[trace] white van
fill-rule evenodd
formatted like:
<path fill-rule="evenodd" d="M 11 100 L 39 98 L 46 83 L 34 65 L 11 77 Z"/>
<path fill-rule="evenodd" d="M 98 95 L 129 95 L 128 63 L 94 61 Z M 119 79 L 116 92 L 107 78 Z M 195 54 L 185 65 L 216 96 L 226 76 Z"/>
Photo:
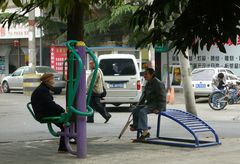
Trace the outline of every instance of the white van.
<path fill-rule="evenodd" d="M 99 66 L 101 69 L 104 75 L 104 79 L 106 91 L 107 91 L 107 95 L 103 101 L 104 103 L 108 104 L 112 104 L 116 106 L 118 106 L 121 104 L 137 104 L 141 95 L 142 90 L 141 83 L 140 74 L 135 56 L 134 55 L 126 54 L 106 54 L 108 55 L 103 55 L 99 56 Z"/>

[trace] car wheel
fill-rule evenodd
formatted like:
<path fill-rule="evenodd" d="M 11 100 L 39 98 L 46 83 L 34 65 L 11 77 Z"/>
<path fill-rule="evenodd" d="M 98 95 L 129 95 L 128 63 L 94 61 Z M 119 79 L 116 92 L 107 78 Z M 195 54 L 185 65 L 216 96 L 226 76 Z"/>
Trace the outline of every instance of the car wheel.
<path fill-rule="evenodd" d="M 62 90 L 61 88 L 59 89 L 58 87 L 56 90 L 55 88 L 54 94 L 58 94 L 57 95 L 61 94 Z"/>
<path fill-rule="evenodd" d="M 5 81 L 4 83 L 3 81 L 2 88 L 3 92 L 5 93 L 9 93 L 10 91 L 8 83 Z"/>

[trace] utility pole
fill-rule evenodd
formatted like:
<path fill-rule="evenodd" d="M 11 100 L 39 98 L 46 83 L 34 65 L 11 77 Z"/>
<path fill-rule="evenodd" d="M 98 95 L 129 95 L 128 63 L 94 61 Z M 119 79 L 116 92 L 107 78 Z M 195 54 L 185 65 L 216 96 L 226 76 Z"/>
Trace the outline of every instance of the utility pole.
<path fill-rule="evenodd" d="M 40 41 L 39 45 L 41 46 L 39 46 L 40 50 L 40 66 L 44 65 L 43 64 L 42 57 L 43 54 L 42 51 L 43 45 L 42 47 L 43 42 L 42 40 L 43 32 L 42 31 L 43 29 L 41 25 L 40 30 Z M 41 8 L 40 11 L 40 17 L 43 17 L 43 13 Z"/>
<path fill-rule="evenodd" d="M 29 66 L 32 67 L 33 72 L 35 73 L 36 65 L 36 49 L 35 32 L 35 10 L 33 10 L 29 12 L 29 17 L 28 21 L 29 29 L 28 46 L 29 58 Z"/>

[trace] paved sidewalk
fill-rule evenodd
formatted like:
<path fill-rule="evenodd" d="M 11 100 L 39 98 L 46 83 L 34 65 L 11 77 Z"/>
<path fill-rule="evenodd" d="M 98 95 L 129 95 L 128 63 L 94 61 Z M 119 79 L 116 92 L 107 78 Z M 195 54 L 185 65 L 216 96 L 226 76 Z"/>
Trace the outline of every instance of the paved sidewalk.
<path fill-rule="evenodd" d="M 51 164 L 106 164 L 117 164 L 121 163 L 128 164 L 136 164 L 140 163 L 155 164 L 159 163 L 164 164 L 211 164 L 215 163 L 228 164 L 239 164 L 240 162 L 239 155 L 240 147 L 235 145 L 240 145 L 240 139 L 233 138 L 221 139 L 223 145 L 203 148 L 184 148 L 150 144 L 132 143 L 127 137 L 120 140 L 116 138 L 108 138 L 92 138 L 88 140 L 88 153 L 86 159 L 80 159 L 66 153 L 56 153 L 57 145 L 57 140 L 48 140 L 25 142 L 0 143 L 0 163 L 3 164 L 9 163 L 14 164 L 36 164 L 40 163 Z"/>

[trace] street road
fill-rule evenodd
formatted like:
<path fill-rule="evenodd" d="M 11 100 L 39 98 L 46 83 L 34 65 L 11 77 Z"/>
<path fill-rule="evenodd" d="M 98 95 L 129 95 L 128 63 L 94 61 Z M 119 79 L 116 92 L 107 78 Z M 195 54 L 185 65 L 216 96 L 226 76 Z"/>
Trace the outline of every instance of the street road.
<path fill-rule="evenodd" d="M 0 93 L 0 142 L 26 141 L 31 140 L 35 140 L 50 139 L 54 138 L 49 134 L 46 124 L 41 124 L 34 120 L 28 111 L 26 105 L 30 100 L 30 96 L 23 95 L 22 93 L 10 93 L 8 94 Z M 227 106 L 227 110 L 219 111 L 214 111 L 208 106 L 207 101 L 203 99 L 197 102 L 197 108 L 198 116 L 212 126 L 217 132 L 221 138 L 228 137 L 233 138 L 240 137 L 240 104 Z M 87 138 L 100 137 L 118 137 L 119 133 L 124 125 L 130 113 L 128 111 L 128 105 L 118 107 L 108 106 L 108 110 L 112 113 L 112 117 L 109 122 L 110 123 L 105 124 L 102 122 L 106 121 L 97 113 L 95 115 L 95 123 L 88 123 L 87 128 Z M 173 122 L 167 119 L 163 119 L 162 130 L 164 136 L 172 136 L 176 137 L 186 136 L 185 131 Z M 181 93 L 175 95 L 176 99 L 175 104 L 171 105 L 168 105 L 168 108 L 174 108 L 178 109 L 185 110 L 183 95 Z M 149 114 L 149 124 L 152 128 L 151 133 L 154 137 L 155 133 L 157 116 L 154 114 Z M 65 95 L 54 95 L 55 101 L 65 107 Z M 134 138 L 136 134 L 131 132 L 127 130 L 123 137 Z"/>

